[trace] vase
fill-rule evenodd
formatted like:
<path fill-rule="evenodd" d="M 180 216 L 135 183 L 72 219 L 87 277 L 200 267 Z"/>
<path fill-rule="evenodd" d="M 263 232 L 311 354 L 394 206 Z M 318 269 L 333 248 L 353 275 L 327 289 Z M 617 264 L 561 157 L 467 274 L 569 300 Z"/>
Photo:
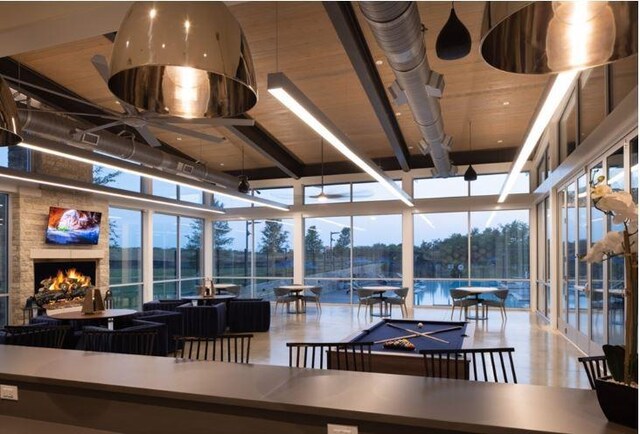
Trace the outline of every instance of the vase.
<path fill-rule="evenodd" d="M 597 397 L 601 408 L 603 412 L 609 421 L 633 428 L 638 428 L 638 389 L 625 384 L 609 381 L 613 378 L 609 376 L 595 380 Z"/>

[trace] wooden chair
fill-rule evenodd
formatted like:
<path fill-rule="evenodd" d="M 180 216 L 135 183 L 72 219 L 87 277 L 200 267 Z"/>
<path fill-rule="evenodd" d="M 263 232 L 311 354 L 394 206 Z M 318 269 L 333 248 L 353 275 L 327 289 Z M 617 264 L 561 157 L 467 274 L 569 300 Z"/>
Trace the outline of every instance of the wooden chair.
<path fill-rule="evenodd" d="M 211 338 L 180 337 L 176 339 L 176 348 L 175 357 L 181 359 L 213 361 L 240 363 L 249 363 L 250 357 L 251 340 L 254 334 L 226 334 Z"/>
<path fill-rule="evenodd" d="M 408 292 L 409 288 L 403 288 L 392 291 L 396 294 L 396 297 L 392 297 L 386 298 L 385 302 L 389 307 L 391 314 L 392 312 L 392 306 L 396 305 L 400 306 L 401 312 L 403 318 L 408 315 L 408 311 L 406 305 L 406 299 Z"/>
<path fill-rule="evenodd" d="M 297 301 L 295 297 L 291 296 L 289 290 L 285 288 L 273 288 L 276 303 L 275 306 L 275 312 L 277 312 L 278 307 L 279 303 L 283 305 L 283 312 L 285 304 L 288 311 L 290 303 Z"/>
<path fill-rule="evenodd" d="M 582 357 L 577 359 L 583 366 L 587 375 L 591 388 L 595 390 L 595 380 L 603 377 L 609 375 L 607 367 L 606 360 L 605 356 L 591 356 L 587 357 Z"/>
<path fill-rule="evenodd" d="M 82 349 L 86 351 L 107 352 L 124 354 L 153 355 L 155 341 L 159 332 L 155 330 L 115 330 L 101 329 L 97 327 L 83 328 L 82 337 Z"/>
<path fill-rule="evenodd" d="M 310 289 L 310 290 L 312 294 L 308 295 L 304 295 L 302 300 L 305 305 L 304 309 L 302 310 L 306 310 L 306 305 L 307 301 L 311 301 L 311 302 L 315 303 L 316 306 L 319 312 L 321 312 L 321 306 L 320 297 L 322 293 L 322 288 L 320 287 L 315 287 Z"/>
<path fill-rule="evenodd" d="M 370 315 L 374 314 L 373 313 L 373 306 L 377 304 L 381 303 L 385 300 L 378 297 L 372 297 L 374 294 L 374 292 L 369 290 L 363 289 L 357 289 L 357 295 L 359 300 L 358 311 L 358 316 L 360 313 L 360 309 L 362 305 L 369 307 Z"/>
<path fill-rule="evenodd" d="M 462 310 L 464 309 L 466 319 L 468 315 L 468 307 L 473 306 L 477 304 L 477 300 L 467 298 L 470 294 L 469 292 L 464 290 L 458 289 L 451 289 L 450 294 L 452 301 L 451 320 L 453 317 L 455 307 L 460 307 L 460 313 L 459 317 L 461 320 L 462 314 Z"/>
<path fill-rule="evenodd" d="M 367 372 L 371 372 L 371 348 L 374 343 L 327 343 L 291 342 L 286 344 L 289 350 L 289 366 L 299 368 L 326 369 Z"/>
<path fill-rule="evenodd" d="M 485 318 L 488 314 L 488 307 L 498 307 L 500 310 L 502 319 L 505 320 L 507 319 L 507 315 L 505 303 L 509 293 L 509 289 L 502 289 L 493 293 L 497 299 L 482 299 L 481 302 L 484 312 Z"/>
<path fill-rule="evenodd" d="M 5 344 L 10 345 L 38 347 L 51 348 L 62 348 L 65 342 L 67 335 L 70 331 L 70 326 L 6 326 L 4 329 L 6 333 L 5 338 Z"/>
<path fill-rule="evenodd" d="M 430 377 L 437 377 L 489 382 L 518 383 L 512 357 L 515 348 L 507 348 L 466 349 L 454 350 L 420 350 L 424 358 L 425 376 Z"/>

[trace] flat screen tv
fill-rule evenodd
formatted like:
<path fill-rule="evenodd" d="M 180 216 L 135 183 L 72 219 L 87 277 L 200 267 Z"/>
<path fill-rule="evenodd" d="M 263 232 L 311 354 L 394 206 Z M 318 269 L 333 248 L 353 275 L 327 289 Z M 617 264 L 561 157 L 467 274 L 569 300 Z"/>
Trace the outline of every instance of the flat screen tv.
<path fill-rule="evenodd" d="M 101 212 L 96 212 L 55 207 L 50 207 L 48 222 L 46 233 L 46 243 L 60 245 L 94 245 L 98 244 L 100 230 Z"/>

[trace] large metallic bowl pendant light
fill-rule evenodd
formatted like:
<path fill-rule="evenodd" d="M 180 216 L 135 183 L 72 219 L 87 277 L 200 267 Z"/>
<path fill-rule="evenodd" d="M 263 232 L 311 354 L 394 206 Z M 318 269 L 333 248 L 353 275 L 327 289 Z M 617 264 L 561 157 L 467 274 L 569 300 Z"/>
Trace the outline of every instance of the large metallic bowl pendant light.
<path fill-rule="evenodd" d="M 21 128 L 16 105 L 11 92 L 5 80 L 0 77 L 0 146 L 11 146 L 16 145 L 22 142 L 21 132 Z"/>
<path fill-rule="evenodd" d="M 469 54 L 472 44 L 470 34 L 466 27 L 458 18 L 452 3 L 449 19 L 438 35 L 436 42 L 436 53 L 439 58 L 445 60 L 454 60 L 462 58 Z"/>
<path fill-rule="evenodd" d="M 637 54 L 638 44 L 638 27 L 637 2 L 625 1 L 609 2 L 587 1 L 538 1 L 521 8 L 521 2 L 487 2 L 482 29 L 481 53 L 485 61 L 492 66 L 503 71 L 526 74 L 539 74 L 554 73 L 589 68 L 609 63 Z"/>
<path fill-rule="evenodd" d="M 257 89 L 254 69 L 248 45 L 240 26 L 223 2 L 135 2 L 121 24 L 115 40 L 110 65 L 109 88 L 116 96 L 140 109 L 168 115 L 187 118 L 224 117 L 239 115 L 251 109 L 257 103 Z"/>

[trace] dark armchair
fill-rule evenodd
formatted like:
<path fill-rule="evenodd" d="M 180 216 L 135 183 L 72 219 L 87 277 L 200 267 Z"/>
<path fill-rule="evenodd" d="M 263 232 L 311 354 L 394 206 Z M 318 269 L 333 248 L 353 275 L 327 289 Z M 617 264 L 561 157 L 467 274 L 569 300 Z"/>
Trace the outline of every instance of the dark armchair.
<path fill-rule="evenodd" d="M 229 302 L 228 319 L 228 324 L 230 331 L 234 333 L 255 332 L 265 332 L 269 330 L 270 326 L 270 318 L 271 314 L 270 303 L 261 299 L 236 299 Z"/>
<path fill-rule="evenodd" d="M 190 337 L 215 337 L 224 333 L 226 326 L 226 307 L 225 303 L 220 303 L 215 305 L 201 306 L 194 306 L 190 303 L 181 305 L 175 310 L 183 315 L 183 336 Z"/>

